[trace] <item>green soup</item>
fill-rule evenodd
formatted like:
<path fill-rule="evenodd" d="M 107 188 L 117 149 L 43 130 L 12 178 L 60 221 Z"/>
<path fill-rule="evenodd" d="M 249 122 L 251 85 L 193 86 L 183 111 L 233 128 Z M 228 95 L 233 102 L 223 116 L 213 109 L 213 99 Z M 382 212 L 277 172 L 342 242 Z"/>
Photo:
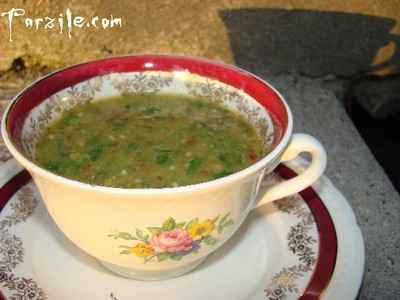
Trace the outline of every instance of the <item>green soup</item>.
<path fill-rule="evenodd" d="M 264 152 L 262 141 L 250 123 L 241 116 L 220 105 L 206 99 L 170 94 L 136 94 L 106 99 L 79 105 L 63 113 L 59 119 L 46 129 L 36 145 L 35 160 L 41 166 L 57 174 L 86 183 L 121 188 L 153 188 L 183 186 L 207 181 L 228 175 L 245 168 L 262 157 Z"/>

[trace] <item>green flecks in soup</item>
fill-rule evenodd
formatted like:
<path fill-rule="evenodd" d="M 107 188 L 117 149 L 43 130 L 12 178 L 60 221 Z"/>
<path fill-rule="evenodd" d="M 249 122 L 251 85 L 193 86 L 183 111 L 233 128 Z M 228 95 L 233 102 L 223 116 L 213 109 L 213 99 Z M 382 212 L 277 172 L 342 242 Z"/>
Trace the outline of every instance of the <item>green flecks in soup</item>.
<path fill-rule="evenodd" d="M 171 94 L 136 94 L 117 97 L 79 105 L 63 113 L 55 123 L 45 130 L 36 147 L 36 162 L 43 167 L 57 174 L 86 183 L 123 188 L 172 187 L 200 183 L 228 175 L 245 168 L 259 159 L 263 154 L 262 143 L 254 128 L 244 118 L 222 106 L 205 99 Z"/>

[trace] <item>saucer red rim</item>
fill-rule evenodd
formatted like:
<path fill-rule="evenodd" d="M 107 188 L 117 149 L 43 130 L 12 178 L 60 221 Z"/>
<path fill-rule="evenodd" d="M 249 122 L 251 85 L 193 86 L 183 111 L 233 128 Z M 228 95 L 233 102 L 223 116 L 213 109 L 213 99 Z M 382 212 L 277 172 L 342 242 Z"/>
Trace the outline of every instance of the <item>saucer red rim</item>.
<path fill-rule="evenodd" d="M 303 294 L 298 300 L 319 300 L 321 295 L 330 282 L 334 271 L 336 262 L 338 245 L 336 232 L 333 221 L 327 209 L 318 195 L 312 187 L 309 187 L 299 193 L 300 195 L 311 211 L 314 217 L 318 232 L 319 240 L 319 250 L 318 259 L 312 276 Z M 4 207 L 14 194 L 32 178 L 27 171 L 23 170 L 12 178 L 0 188 L 0 214 Z M 275 171 L 278 175 L 285 179 L 289 179 L 298 175 L 297 173 L 282 164 L 280 164 Z M 0 300 L 8 300 L 4 296 L 0 290 Z"/>

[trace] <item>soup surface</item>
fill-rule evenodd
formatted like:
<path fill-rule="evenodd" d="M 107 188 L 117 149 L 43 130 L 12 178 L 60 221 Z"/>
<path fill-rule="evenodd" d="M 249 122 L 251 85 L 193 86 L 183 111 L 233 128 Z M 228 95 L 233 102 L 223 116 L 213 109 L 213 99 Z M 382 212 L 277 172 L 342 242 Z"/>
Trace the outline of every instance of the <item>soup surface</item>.
<path fill-rule="evenodd" d="M 35 160 L 41 166 L 57 174 L 86 183 L 121 188 L 153 188 L 183 186 L 203 182 L 228 175 L 244 168 L 261 158 L 264 153 L 262 142 L 252 125 L 241 116 L 222 106 L 206 99 L 172 94 L 147 94 L 143 93 L 104 99 L 79 105 L 63 113 L 50 127 L 46 129 L 36 145 Z"/>

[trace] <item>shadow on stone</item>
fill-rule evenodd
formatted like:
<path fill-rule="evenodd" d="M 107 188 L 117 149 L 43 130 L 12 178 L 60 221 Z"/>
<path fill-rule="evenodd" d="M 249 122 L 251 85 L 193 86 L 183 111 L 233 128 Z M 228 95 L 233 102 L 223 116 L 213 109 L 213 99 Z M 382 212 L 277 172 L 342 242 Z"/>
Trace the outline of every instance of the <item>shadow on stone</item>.
<path fill-rule="evenodd" d="M 312 77 L 318 77 L 332 74 L 341 77 L 348 77 L 389 67 L 394 70 L 400 71 L 400 36 L 389 33 L 397 21 L 388 18 L 338 12 L 331 12 L 303 10 L 267 9 L 234 9 L 220 11 L 219 15 L 228 29 L 235 61 L 237 65 L 249 70 L 264 68 L 266 75 L 292 72 Z M 380 48 L 389 46 L 393 49 L 391 57 L 379 65 L 372 66 L 372 63 Z"/>

